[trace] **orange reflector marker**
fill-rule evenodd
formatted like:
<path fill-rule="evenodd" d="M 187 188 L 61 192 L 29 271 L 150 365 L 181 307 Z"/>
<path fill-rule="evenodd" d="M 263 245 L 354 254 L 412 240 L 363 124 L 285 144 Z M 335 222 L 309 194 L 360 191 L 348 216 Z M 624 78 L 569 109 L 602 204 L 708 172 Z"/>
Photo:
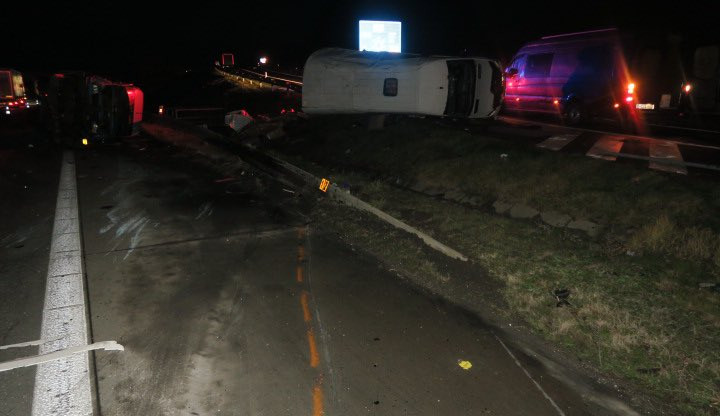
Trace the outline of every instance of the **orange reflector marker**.
<path fill-rule="evenodd" d="M 88 145 L 88 140 L 87 138 L 83 138 L 82 140 L 82 144 L 84 145 Z"/>
<path fill-rule="evenodd" d="M 615 103 L 613 107 L 615 108 L 619 108 L 620 105 L 617 103 Z"/>
<path fill-rule="evenodd" d="M 330 184 L 329 180 L 322 178 L 319 188 L 322 192 L 327 192 L 328 189 Z"/>

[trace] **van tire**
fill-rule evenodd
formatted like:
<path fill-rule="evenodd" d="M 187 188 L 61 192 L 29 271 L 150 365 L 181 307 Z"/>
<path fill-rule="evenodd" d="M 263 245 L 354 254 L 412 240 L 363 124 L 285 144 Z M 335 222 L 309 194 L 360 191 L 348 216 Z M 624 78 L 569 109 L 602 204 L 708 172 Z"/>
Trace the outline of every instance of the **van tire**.
<path fill-rule="evenodd" d="M 570 102 L 567 107 L 564 115 L 567 124 L 572 125 L 577 125 L 581 124 L 587 120 L 587 115 L 584 107 L 577 102 Z"/>

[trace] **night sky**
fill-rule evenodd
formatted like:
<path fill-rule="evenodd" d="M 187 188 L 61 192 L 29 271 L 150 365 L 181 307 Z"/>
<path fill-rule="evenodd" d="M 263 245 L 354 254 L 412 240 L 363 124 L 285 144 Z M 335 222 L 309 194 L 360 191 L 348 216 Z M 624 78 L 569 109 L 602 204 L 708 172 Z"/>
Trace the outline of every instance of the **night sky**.
<path fill-rule="evenodd" d="M 11 6 L 12 24 L 5 17 L 0 67 L 11 67 L 26 71 L 47 72 L 71 69 L 81 69 L 130 81 L 145 74 L 209 66 L 225 51 L 235 52 L 238 64 L 252 63 L 262 54 L 267 54 L 274 63 L 301 67 L 306 56 L 317 48 L 328 46 L 357 48 L 357 19 L 399 20 L 403 22 L 403 50 L 409 52 L 456 55 L 463 51 L 507 60 L 522 43 L 544 35 L 611 27 L 629 28 L 639 31 L 652 26 L 655 30 L 720 32 L 711 2 L 684 2 L 674 7 L 659 7 L 660 2 L 556 1 L 540 1 L 525 3 L 520 1 L 426 2 L 311 2 L 280 3 L 261 0 L 253 3 L 237 1 L 220 4 L 197 2 L 193 5 L 165 2 L 163 8 L 157 5 L 116 2 L 111 6 L 94 3 L 89 5 L 55 6 L 16 2 Z"/>

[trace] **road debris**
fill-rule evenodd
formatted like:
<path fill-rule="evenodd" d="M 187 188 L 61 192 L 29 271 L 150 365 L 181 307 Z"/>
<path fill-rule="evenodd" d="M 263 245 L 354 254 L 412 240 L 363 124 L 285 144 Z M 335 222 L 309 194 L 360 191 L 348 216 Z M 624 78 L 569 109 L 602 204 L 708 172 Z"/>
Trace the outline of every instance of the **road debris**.
<path fill-rule="evenodd" d="M 460 360 L 459 359 L 458 364 L 461 368 L 465 370 L 470 370 L 468 369 L 472 368 L 472 363 L 469 361 L 464 360 Z"/>
<path fill-rule="evenodd" d="M 720 292 L 720 283 L 713 283 L 707 282 L 709 283 L 701 283 L 699 284 L 699 288 L 704 289 L 706 289 L 717 292 Z"/>
<path fill-rule="evenodd" d="M 224 178 L 215 180 L 214 182 L 217 183 L 224 183 L 233 181 L 236 179 L 233 177 L 226 177 Z"/>
<path fill-rule="evenodd" d="M 570 291 L 567 289 L 557 289 L 553 291 L 553 295 L 557 301 L 556 306 L 556 307 L 571 306 L 572 306 L 567 299 L 570 295 Z"/>

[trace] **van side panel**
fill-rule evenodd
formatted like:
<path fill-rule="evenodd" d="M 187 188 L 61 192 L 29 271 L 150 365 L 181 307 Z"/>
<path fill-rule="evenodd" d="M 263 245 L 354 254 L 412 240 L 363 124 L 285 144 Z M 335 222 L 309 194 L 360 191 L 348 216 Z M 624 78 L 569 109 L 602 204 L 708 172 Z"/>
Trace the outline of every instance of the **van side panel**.
<path fill-rule="evenodd" d="M 355 75 L 352 93 L 353 103 L 353 109 L 358 112 L 376 112 L 397 113 L 418 112 L 418 75 L 417 70 L 410 71 L 389 65 L 380 68 L 364 71 L 357 71 Z M 397 79 L 397 96 L 384 96 L 384 84 L 386 79 Z"/>
<path fill-rule="evenodd" d="M 304 68 L 302 102 L 303 110 L 309 114 L 386 113 L 443 116 L 448 102 L 448 61 L 468 61 L 471 69 L 475 68 L 475 61 L 482 61 L 488 78 L 484 88 L 476 89 L 477 82 L 474 76 L 457 87 L 469 94 L 468 103 L 463 109 L 462 117 L 490 117 L 495 111 L 471 112 L 475 109 L 476 95 L 482 93 L 484 102 L 493 102 L 493 88 L 488 84 L 494 73 L 501 91 L 500 73 L 497 69 L 493 72 L 486 59 L 474 58 L 458 58 L 361 52 L 334 48 L 320 49 L 309 57 Z M 470 71 L 465 71 L 464 80 Z"/>
<path fill-rule="evenodd" d="M 353 112 L 352 94 L 350 92 L 354 81 L 352 71 L 346 69 L 329 67 L 322 63 L 311 60 L 308 60 L 304 70 L 302 104 L 304 110 L 309 113 Z"/>

